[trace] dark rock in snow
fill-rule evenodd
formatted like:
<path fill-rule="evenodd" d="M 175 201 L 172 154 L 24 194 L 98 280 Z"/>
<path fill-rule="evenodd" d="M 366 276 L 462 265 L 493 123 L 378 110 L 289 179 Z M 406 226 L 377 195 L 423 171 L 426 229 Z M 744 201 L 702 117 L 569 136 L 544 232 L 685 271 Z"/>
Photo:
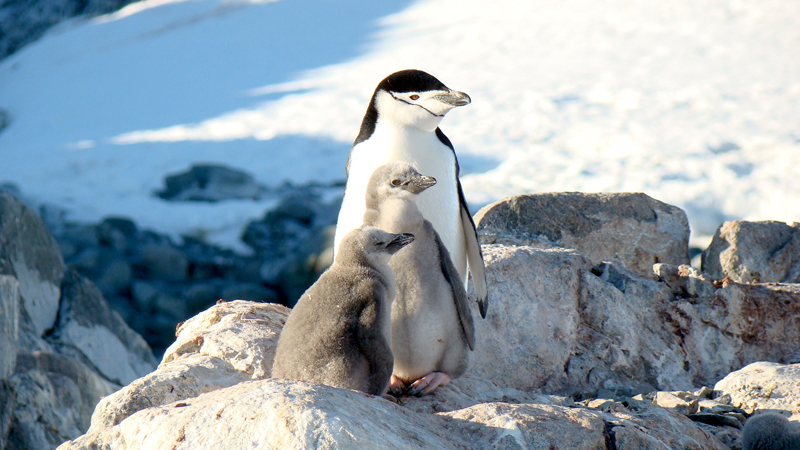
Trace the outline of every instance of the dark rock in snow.
<path fill-rule="evenodd" d="M 198 164 L 191 167 L 188 171 L 168 176 L 165 180 L 166 188 L 156 194 L 161 198 L 174 201 L 198 201 L 215 202 L 230 199 L 258 199 L 263 195 L 264 187 L 260 186 L 251 175 L 243 171 L 219 165 L 207 164 Z"/>

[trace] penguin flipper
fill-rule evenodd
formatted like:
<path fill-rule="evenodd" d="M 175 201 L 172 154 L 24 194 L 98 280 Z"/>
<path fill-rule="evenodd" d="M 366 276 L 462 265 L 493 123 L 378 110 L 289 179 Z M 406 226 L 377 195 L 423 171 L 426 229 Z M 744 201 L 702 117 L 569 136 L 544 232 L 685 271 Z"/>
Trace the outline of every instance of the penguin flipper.
<path fill-rule="evenodd" d="M 441 271 L 451 288 L 456 309 L 463 332 L 470 350 L 474 351 L 475 339 L 474 324 L 466 292 L 458 272 L 453 263 L 449 253 L 446 247 L 430 222 L 426 220 L 424 224 L 426 231 L 435 237 L 439 253 Z"/>
<path fill-rule="evenodd" d="M 481 248 L 478 238 L 476 228 L 470 212 L 469 212 L 459 178 L 456 181 L 458 189 L 461 219 L 467 250 L 467 258 L 469 271 L 472 275 L 474 285 L 481 317 L 485 319 L 488 308 L 488 291 L 486 279 L 485 266 Z"/>

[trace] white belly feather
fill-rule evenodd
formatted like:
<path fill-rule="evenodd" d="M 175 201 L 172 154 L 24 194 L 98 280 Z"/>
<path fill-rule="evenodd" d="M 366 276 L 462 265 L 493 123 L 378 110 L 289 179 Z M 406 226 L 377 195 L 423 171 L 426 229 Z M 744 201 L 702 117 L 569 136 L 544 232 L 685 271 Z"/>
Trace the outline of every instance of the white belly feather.
<path fill-rule="evenodd" d="M 464 238 L 456 180 L 454 155 L 450 148 L 441 143 L 434 133 L 405 128 L 395 128 L 385 125 L 377 127 L 371 138 L 354 147 L 351 155 L 349 175 L 343 202 L 338 219 L 334 244 L 334 256 L 342 238 L 348 233 L 363 224 L 363 216 L 366 210 L 365 201 L 367 183 L 374 170 L 386 163 L 396 161 L 406 162 L 412 165 L 422 174 L 435 177 L 438 183 L 419 195 L 417 204 L 424 217 L 432 223 L 448 250 L 455 266 L 464 281 L 466 281 L 466 269 L 467 263 Z"/>

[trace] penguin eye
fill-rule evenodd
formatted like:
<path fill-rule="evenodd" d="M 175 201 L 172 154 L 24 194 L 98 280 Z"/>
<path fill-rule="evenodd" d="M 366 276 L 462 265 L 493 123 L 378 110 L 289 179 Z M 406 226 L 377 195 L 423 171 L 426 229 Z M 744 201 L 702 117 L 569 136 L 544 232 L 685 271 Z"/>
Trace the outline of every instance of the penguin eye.
<path fill-rule="evenodd" d="M 416 100 L 420 98 L 420 96 L 416 94 L 414 94 L 409 97 L 412 100 Z"/>
<path fill-rule="evenodd" d="M 402 182 L 398 179 L 395 179 L 391 181 L 391 185 L 396 187 L 400 185 L 401 183 Z"/>

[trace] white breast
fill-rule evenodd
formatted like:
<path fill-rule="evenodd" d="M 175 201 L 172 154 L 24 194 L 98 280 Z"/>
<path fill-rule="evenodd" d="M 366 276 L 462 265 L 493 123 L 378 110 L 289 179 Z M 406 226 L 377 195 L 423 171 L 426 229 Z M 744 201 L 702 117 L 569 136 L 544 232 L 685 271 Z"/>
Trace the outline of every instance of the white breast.
<path fill-rule="evenodd" d="M 426 132 L 407 127 L 393 127 L 383 124 L 378 126 L 371 137 L 353 148 L 350 161 L 350 170 L 343 202 L 338 219 L 334 245 L 334 256 L 342 238 L 349 232 L 363 224 L 367 183 L 375 169 L 388 162 L 401 161 L 412 164 L 421 174 L 436 177 L 437 184 L 420 194 L 417 204 L 424 217 L 432 223 L 451 255 L 453 261 L 463 280 L 466 280 L 466 257 L 464 237 L 460 216 L 460 207 L 456 182 L 455 157 L 450 148 L 441 143 L 433 132 Z"/>

